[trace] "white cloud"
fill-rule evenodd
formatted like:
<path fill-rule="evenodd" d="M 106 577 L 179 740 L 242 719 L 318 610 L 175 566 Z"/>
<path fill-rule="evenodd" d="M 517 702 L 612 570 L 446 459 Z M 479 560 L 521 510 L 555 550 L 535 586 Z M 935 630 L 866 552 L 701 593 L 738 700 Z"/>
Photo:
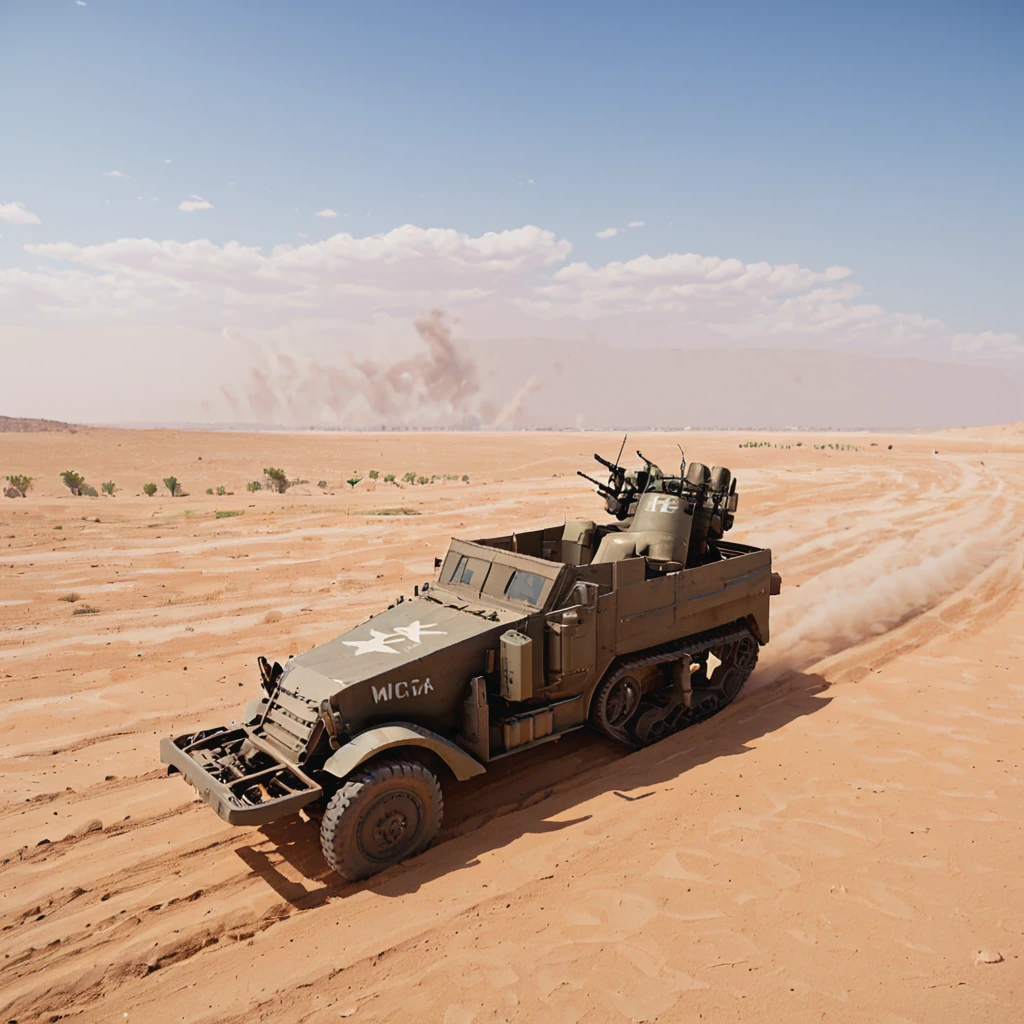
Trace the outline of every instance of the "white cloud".
<path fill-rule="evenodd" d="M 984 331 L 976 334 L 960 333 L 954 335 L 952 341 L 952 351 L 960 355 L 989 355 L 1004 359 L 1024 355 L 1024 344 L 1015 334 L 1005 332 Z"/>
<path fill-rule="evenodd" d="M 81 6 L 87 6 L 87 4 L 86 0 L 76 0 L 76 5 Z"/>
<path fill-rule="evenodd" d="M 635 220 L 628 223 L 625 228 L 609 227 L 602 230 L 596 233 L 596 237 L 600 239 L 606 239 L 615 237 L 620 234 L 632 229 L 637 229 L 645 226 L 645 221 L 641 220 Z"/>
<path fill-rule="evenodd" d="M 20 225 L 41 223 L 40 218 L 25 208 L 21 202 L 0 203 L 0 221 Z"/>
<path fill-rule="evenodd" d="M 337 213 L 333 209 L 325 208 L 315 213 L 315 216 L 325 218 L 333 218 L 337 217 Z"/>
<path fill-rule="evenodd" d="M 168 165 L 172 163 L 172 161 L 169 157 L 164 159 L 164 165 Z"/>
<path fill-rule="evenodd" d="M 92 324 L 101 330 L 113 322 L 146 326 L 172 323 L 216 333 L 226 323 L 263 330 L 310 324 L 337 337 L 351 330 L 370 338 L 384 321 L 403 320 L 435 306 L 462 316 L 467 337 L 581 337 L 596 329 L 604 340 L 638 345 L 825 348 L 1024 365 L 1024 344 L 1016 335 L 991 331 L 956 333 L 939 320 L 917 313 L 890 312 L 869 301 L 848 267 L 811 268 L 682 253 L 597 264 L 570 262 L 571 243 L 536 225 L 472 236 L 454 230 L 406 225 L 388 232 L 360 237 L 341 232 L 323 240 L 263 249 L 232 242 L 121 239 L 87 247 L 65 242 L 24 246 L 41 266 L 0 270 L 0 305 L 12 321 L 35 326 Z"/>
<path fill-rule="evenodd" d="M 186 212 L 190 212 L 213 209 L 213 204 L 197 195 L 192 194 L 188 200 L 182 201 L 179 205 L 179 210 Z"/>
<path fill-rule="evenodd" d="M 131 175 L 128 175 L 121 171 L 116 169 L 109 171 L 103 172 L 103 175 L 114 178 L 125 179 L 129 179 Z"/>

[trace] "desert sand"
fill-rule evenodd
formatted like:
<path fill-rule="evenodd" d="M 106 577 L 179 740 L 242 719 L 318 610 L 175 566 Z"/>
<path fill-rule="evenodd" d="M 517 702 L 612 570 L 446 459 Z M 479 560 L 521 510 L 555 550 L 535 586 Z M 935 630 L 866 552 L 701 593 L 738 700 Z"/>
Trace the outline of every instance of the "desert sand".
<path fill-rule="evenodd" d="M 285 1022 L 695 1021 L 1014 1022 L 1024 1017 L 1024 598 L 1024 434 L 1017 430 L 881 435 L 706 433 L 631 435 L 629 446 L 672 465 L 678 440 L 693 459 L 730 466 L 739 477 L 740 510 L 732 538 L 771 546 L 784 589 L 773 605 L 772 640 L 739 700 L 716 718 L 632 755 L 585 733 L 503 762 L 480 780 L 447 786 L 445 829 L 426 854 L 358 886 L 344 883 L 322 863 L 315 826 L 303 818 L 258 828 L 230 828 L 158 763 L 158 738 L 232 720 L 257 689 L 256 655 L 287 656 L 330 638 L 426 579 L 451 534 L 472 538 L 598 512 L 598 500 L 574 470 L 590 470 L 592 451 L 615 455 L 621 435 L 585 433 L 251 434 L 83 429 L 74 434 L 0 434 L 0 471 L 38 477 L 27 499 L 0 499 L 0 950 L 0 1015 L 4 1021 Z M 371 469 L 471 478 L 412 487 L 343 483 Z M 120 485 L 116 498 L 72 498 L 57 478 L 67 468 Z M 313 481 L 281 495 L 244 490 L 269 465 Z M 188 497 L 142 496 L 141 485 L 175 474 Z M 785 447 L 738 447 L 749 439 Z M 419 515 L 372 515 L 402 507 Z"/>

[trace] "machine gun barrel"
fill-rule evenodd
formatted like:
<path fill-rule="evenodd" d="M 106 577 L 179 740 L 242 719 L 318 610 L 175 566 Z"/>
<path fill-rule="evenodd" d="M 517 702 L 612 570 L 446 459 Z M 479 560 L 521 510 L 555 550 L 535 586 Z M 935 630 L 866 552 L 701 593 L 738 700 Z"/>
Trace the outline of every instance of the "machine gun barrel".
<path fill-rule="evenodd" d="M 589 482 L 596 486 L 599 492 L 615 497 L 617 496 L 615 491 L 581 471 L 577 471 L 577 474 Z"/>
<path fill-rule="evenodd" d="M 595 460 L 615 474 L 623 476 L 625 472 L 623 468 L 615 463 L 605 459 L 595 452 L 594 456 Z"/>

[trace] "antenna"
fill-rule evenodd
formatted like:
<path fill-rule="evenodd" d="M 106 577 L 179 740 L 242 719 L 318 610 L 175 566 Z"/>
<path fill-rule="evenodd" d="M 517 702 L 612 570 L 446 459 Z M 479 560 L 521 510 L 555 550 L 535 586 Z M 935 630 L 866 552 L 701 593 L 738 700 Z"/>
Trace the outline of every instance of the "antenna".
<path fill-rule="evenodd" d="M 625 434 L 617 457 L 615 461 L 616 465 L 620 465 L 620 461 L 628 435 L 629 433 Z"/>

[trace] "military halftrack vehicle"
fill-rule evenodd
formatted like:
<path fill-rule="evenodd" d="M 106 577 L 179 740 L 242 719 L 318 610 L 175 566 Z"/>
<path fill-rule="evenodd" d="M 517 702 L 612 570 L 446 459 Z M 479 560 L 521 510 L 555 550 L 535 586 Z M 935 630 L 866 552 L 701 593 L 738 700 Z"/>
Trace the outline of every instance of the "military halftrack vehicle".
<path fill-rule="evenodd" d="M 162 740 L 160 757 L 229 823 L 260 825 L 307 808 L 322 809 L 321 842 L 327 863 L 350 881 L 364 878 L 424 849 L 439 831 L 442 814 L 441 776 L 464 780 L 486 771 L 488 765 L 587 726 L 629 747 L 643 746 L 710 716 L 732 701 L 755 666 L 760 645 L 769 641 L 769 596 L 779 592 L 781 578 L 771 571 L 771 551 L 724 540 L 737 508 L 736 482 L 727 469 L 682 462 L 678 476 L 667 476 L 648 460 L 635 472 L 596 456 L 609 471 L 608 483 L 595 482 L 611 517 L 607 522 L 573 519 L 556 526 L 472 541 L 453 539 L 444 559 L 436 559 L 437 578 L 354 629 L 283 664 L 258 658 L 263 694 L 248 705 L 241 723 Z"/>

